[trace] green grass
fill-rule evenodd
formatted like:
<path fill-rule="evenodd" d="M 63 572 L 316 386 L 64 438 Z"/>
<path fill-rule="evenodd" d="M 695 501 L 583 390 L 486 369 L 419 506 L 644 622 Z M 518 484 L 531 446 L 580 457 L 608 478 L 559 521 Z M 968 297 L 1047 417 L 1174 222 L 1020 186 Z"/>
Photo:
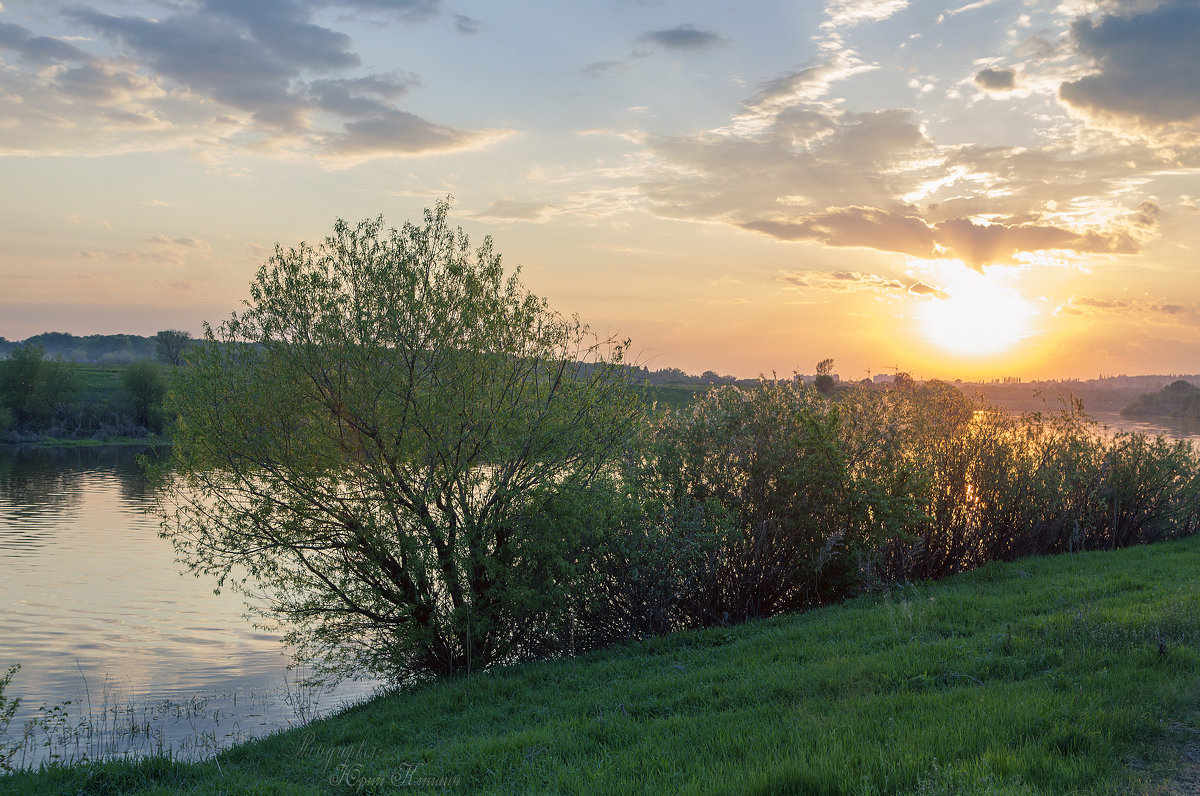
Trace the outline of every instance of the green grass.
<path fill-rule="evenodd" d="M 229 750 L 213 761 L 187 765 L 157 760 L 20 773 L 0 782 L 0 791 L 19 793 L 537 793 L 1106 794 L 1165 792 L 1183 741 L 1195 742 L 1200 711 L 1200 537 L 1147 547 L 995 564 L 937 584 L 911 586 L 828 608 L 734 627 L 676 634 L 573 659 L 525 665 L 427 685 L 386 696 L 305 727 Z"/>
<path fill-rule="evenodd" d="M 643 388 L 649 402 L 656 403 L 659 407 L 680 408 L 691 402 L 695 397 L 703 395 L 710 389 L 710 385 L 656 385 Z"/>
<path fill-rule="evenodd" d="M 105 437 L 97 439 L 91 438 L 59 438 L 47 436 L 41 436 L 34 444 L 43 447 L 66 448 L 99 447 L 145 447 L 170 446 L 169 440 L 161 437 L 139 437 L 117 436 Z"/>

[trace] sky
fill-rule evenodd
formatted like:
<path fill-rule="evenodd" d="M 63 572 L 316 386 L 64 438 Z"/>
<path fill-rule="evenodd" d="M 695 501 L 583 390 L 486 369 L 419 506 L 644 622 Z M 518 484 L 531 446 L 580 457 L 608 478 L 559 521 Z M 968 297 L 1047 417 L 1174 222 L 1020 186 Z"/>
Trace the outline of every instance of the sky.
<path fill-rule="evenodd" d="M 454 198 L 451 219 L 478 242 L 487 234 L 530 289 L 605 335 L 628 337 L 641 364 L 738 375 L 809 373 L 828 356 L 843 380 L 900 369 L 922 378 L 1053 378 L 1200 371 L 1200 3 L 1195 0 L 859 0 L 726 2 L 651 0 L 541 0 L 0 0 L 0 335 L 14 341 L 45 331 L 151 334 L 166 327 L 198 332 L 238 309 L 254 274 L 276 247 L 322 240 L 338 218 L 401 224 L 445 196 Z"/>

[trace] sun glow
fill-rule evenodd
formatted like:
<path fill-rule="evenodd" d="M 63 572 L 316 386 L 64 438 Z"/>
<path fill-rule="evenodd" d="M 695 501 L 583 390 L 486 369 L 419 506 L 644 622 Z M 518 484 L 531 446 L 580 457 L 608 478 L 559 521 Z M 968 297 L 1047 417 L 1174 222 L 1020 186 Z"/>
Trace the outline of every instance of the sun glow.
<path fill-rule="evenodd" d="M 1009 350 L 1030 334 L 1031 321 L 1036 312 L 1033 306 L 1012 288 L 1000 284 L 998 279 L 959 267 L 953 272 L 945 268 L 940 276 L 941 296 L 925 299 L 923 308 L 917 315 L 926 338 L 947 351 L 962 355 L 991 355 Z"/>

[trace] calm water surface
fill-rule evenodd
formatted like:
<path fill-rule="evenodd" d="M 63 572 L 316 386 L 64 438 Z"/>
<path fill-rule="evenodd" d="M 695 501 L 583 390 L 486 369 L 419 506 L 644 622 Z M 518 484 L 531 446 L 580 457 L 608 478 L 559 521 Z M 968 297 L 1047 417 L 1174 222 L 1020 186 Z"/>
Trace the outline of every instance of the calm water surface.
<path fill-rule="evenodd" d="M 1091 412 L 1091 416 L 1098 422 L 1113 430 L 1138 432 L 1153 435 L 1161 434 L 1174 439 L 1186 439 L 1200 444 L 1200 421 L 1190 420 L 1175 420 L 1164 418 L 1153 421 L 1128 419 L 1115 412 Z"/>
<path fill-rule="evenodd" d="M 0 668 L 22 664 L 8 691 L 22 699 L 21 711 L 7 732 L 10 740 L 39 708 L 73 701 L 67 708 L 73 722 L 89 715 L 116 722 L 115 708 L 151 724 L 152 738 L 133 739 L 133 747 L 158 745 L 187 753 L 195 746 L 211 748 L 294 725 L 310 712 L 328 712 L 370 692 L 370 686 L 350 683 L 331 693 L 296 688 L 297 673 L 287 671 L 288 657 L 276 635 L 258 630 L 246 616 L 242 597 L 229 592 L 213 595 L 213 580 L 181 574 L 171 543 L 158 537 L 158 520 L 148 512 L 153 502 L 135 459 L 138 451 L 127 448 L 47 449 L 0 447 Z"/>

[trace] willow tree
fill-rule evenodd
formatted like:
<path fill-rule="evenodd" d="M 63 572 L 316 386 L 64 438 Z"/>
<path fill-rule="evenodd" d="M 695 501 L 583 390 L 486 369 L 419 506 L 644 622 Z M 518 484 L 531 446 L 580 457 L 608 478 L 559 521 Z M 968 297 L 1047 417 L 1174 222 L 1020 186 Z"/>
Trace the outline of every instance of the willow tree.
<path fill-rule="evenodd" d="M 589 566 L 579 546 L 592 520 L 592 491 L 623 449 L 643 408 L 621 362 L 629 341 L 599 339 L 575 318 L 558 314 L 524 288 L 516 273 L 506 276 L 489 239 L 473 251 L 464 232 L 447 224 L 447 201 L 424 213 L 424 223 L 385 231 L 381 220 L 337 224 L 322 245 L 277 249 L 252 282 L 248 302 L 191 348 L 169 403 L 174 417 L 174 475 L 162 527 L 190 568 L 255 595 L 261 610 L 279 621 L 300 656 L 328 676 L 368 673 L 395 680 L 422 673 L 447 673 L 553 652 L 562 644 L 567 600 Z"/>

